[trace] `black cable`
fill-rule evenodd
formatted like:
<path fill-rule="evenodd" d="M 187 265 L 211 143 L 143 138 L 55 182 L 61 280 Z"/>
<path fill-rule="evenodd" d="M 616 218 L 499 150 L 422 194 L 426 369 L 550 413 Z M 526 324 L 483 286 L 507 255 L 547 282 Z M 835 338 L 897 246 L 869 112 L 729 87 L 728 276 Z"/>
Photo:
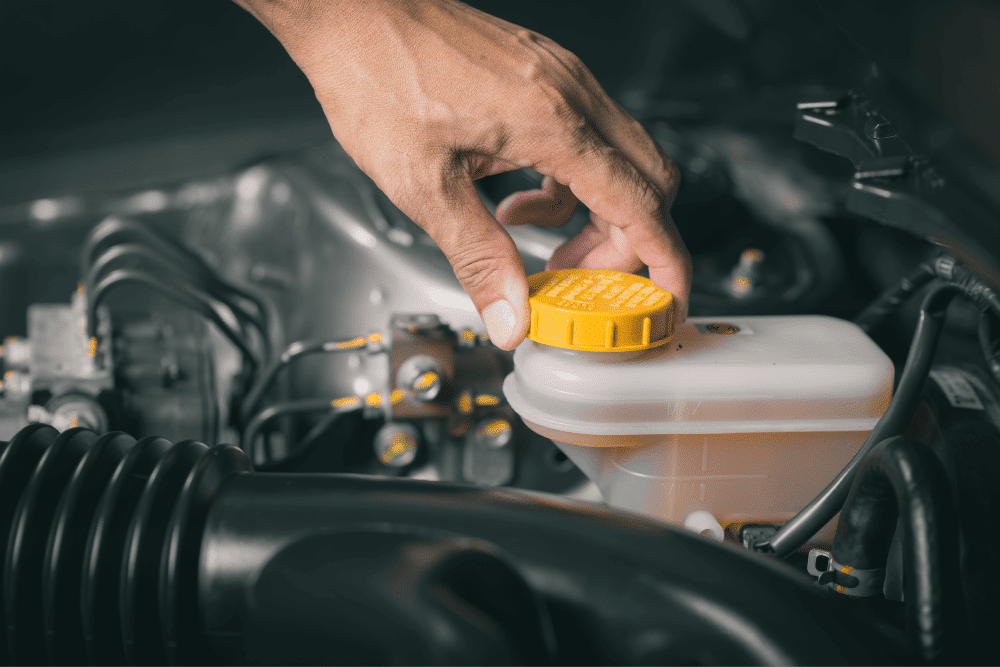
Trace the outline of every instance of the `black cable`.
<path fill-rule="evenodd" d="M 843 509 L 832 549 L 832 557 L 840 564 L 863 570 L 885 569 L 897 519 L 901 519 L 907 632 L 921 656 L 926 662 L 937 662 L 956 647 L 963 611 L 959 581 L 957 518 L 952 507 L 950 487 L 941 463 L 930 447 L 916 439 L 899 436 L 880 441 L 862 463 Z"/>
<path fill-rule="evenodd" d="M 280 459 L 276 460 L 270 460 L 254 466 L 256 471 L 274 471 L 282 468 L 313 449 L 319 443 L 322 436 L 332 425 L 349 413 L 337 410 L 332 410 L 319 421 L 302 439 L 299 443 Z M 344 438 L 349 441 L 350 437 Z"/>
<path fill-rule="evenodd" d="M 980 345 L 987 367 L 996 380 L 1000 383 L 1000 364 L 997 360 L 991 333 L 991 322 L 987 311 L 1000 320 L 1000 296 L 984 281 L 969 269 L 957 263 L 951 257 L 942 257 L 935 262 L 935 268 L 938 275 L 956 285 L 966 297 L 973 301 L 984 313 L 979 322 L 978 333 Z"/>
<path fill-rule="evenodd" d="M 96 315 L 99 304 L 111 289 L 126 282 L 135 282 L 157 291 L 178 303 L 200 313 L 214 323 L 219 329 L 240 351 L 249 367 L 248 372 L 252 376 L 259 366 L 259 360 L 240 333 L 233 330 L 218 313 L 211 304 L 200 300 L 190 287 L 184 284 L 170 285 L 142 271 L 135 269 L 116 269 L 103 278 L 87 292 L 88 305 L 87 320 L 92 337 L 96 323 Z"/>
<path fill-rule="evenodd" d="M 992 375 L 1000 382 L 1000 360 L 998 360 L 997 342 L 993 337 L 992 317 L 997 317 L 988 309 L 984 309 L 981 313 L 978 328 L 978 336 L 980 347 L 988 368 Z"/>
<path fill-rule="evenodd" d="M 962 291 L 961 286 L 951 283 L 941 283 L 931 288 L 922 303 L 918 323 L 898 387 L 887 409 L 855 456 L 823 491 L 775 534 L 769 542 L 761 543 L 758 548 L 783 558 L 794 552 L 804 544 L 840 510 L 849 493 L 856 474 L 862 463 L 874 447 L 884 439 L 901 434 L 911 420 L 930 369 L 948 305 L 955 294 Z"/>
<path fill-rule="evenodd" d="M 311 354 L 341 352 L 360 349 L 367 345 L 368 339 L 364 337 L 359 337 L 354 339 L 325 341 L 298 341 L 292 344 L 261 373 L 248 391 L 240 407 L 240 418 L 245 424 L 280 371 L 297 358 Z"/>
<path fill-rule="evenodd" d="M 933 266 L 927 263 L 922 263 L 897 284 L 887 289 L 860 313 L 854 319 L 854 323 L 858 325 L 865 333 L 869 333 L 875 329 L 892 313 L 896 310 L 917 291 L 934 279 L 937 274 Z"/>
<path fill-rule="evenodd" d="M 211 282 L 231 298 L 241 299 L 253 305 L 260 318 L 264 318 L 264 328 L 269 332 L 269 321 L 273 319 L 273 313 L 266 302 L 251 293 L 221 279 L 209 265 L 197 254 L 184 245 L 145 226 L 135 222 L 118 218 L 109 218 L 96 226 L 89 234 L 81 252 L 83 270 L 85 275 L 96 256 L 119 243 L 139 243 L 147 246 L 171 262 L 183 271 L 197 275 L 199 280 Z"/>
<path fill-rule="evenodd" d="M 352 400 L 332 401 L 324 399 L 306 399 L 283 402 L 269 406 L 256 415 L 248 422 L 241 439 L 241 447 L 247 454 L 251 461 L 255 461 L 255 442 L 263 427 L 271 421 L 281 416 L 329 410 L 331 415 L 338 415 L 361 409 L 365 403 L 359 397 Z"/>
<path fill-rule="evenodd" d="M 163 279 L 169 282 L 187 282 L 193 290 L 202 294 L 205 300 L 214 300 L 225 306 L 242 327 L 249 322 L 260 334 L 264 348 L 268 346 L 269 335 L 267 324 L 259 314 L 250 312 L 231 301 L 225 291 L 213 280 L 199 280 L 197 276 L 186 273 L 181 267 L 173 263 L 168 257 L 158 254 L 150 247 L 135 243 L 122 243 L 112 246 L 98 255 L 86 274 L 85 284 L 89 286 L 97 283 L 104 274 L 116 268 L 136 268 L 148 272 L 161 272 Z M 141 267 L 132 266 L 138 259 L 144 263 Z"/>
<path fill-rule="evenodd" d="M 758 544 L 756 548 L 784 558 L 798 549 L 839 511 L 847 497 L 852 482 L 861 463 L 874 446 L 883 439 L 901 434 L 912 418 L 924 383 L 929 372 L 947 308 L 955 293 L 961 293 L 982 308 L 1000 318 L 1000 296 L 977 275 L 948 256 L 943 255 L 930 264 L 919 267 L 896 288 L 883 295 L 876 303 L 901 303 L 904 297 L 919 288 L 914 286 L 926 279 L 925 274 L 929 269 L 937 279 L 948 281 L 932 288 L 923 301 L 916 330 L 896 393 L 888 408 L 856 455 L 823 491 L 778 531 L 770 541 Z M 982 344 L 985 337 L 981 329 L 980 340 L 991 371 L 1000 382 L 1000 366 L 995 363 L 990 344 Z M 872 317 L 856 318 L 872 327 L 884 315 L 882 306 L 876 309 L 870 306 Z"/>

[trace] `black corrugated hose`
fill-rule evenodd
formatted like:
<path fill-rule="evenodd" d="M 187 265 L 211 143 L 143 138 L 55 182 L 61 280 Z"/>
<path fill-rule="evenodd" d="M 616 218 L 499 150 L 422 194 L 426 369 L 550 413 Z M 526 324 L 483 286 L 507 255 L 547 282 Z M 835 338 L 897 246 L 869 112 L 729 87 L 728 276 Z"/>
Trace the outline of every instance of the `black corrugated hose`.
<path fill-rule="evenodd" d="M 901 519 L 907 632 L 917 653 L 928 663 L 938 662 L 952 655 L 960 633 L 963 610 L 959 581 L 957 520 L 952 505 L 948 481 L 940 463 L 930 447 L 916 439 L 899 436 L 878 442 L 862 463 L 841 514 L 832 552 L 837 563 L 864 570 L 885 569 L 897 519 Z"/>

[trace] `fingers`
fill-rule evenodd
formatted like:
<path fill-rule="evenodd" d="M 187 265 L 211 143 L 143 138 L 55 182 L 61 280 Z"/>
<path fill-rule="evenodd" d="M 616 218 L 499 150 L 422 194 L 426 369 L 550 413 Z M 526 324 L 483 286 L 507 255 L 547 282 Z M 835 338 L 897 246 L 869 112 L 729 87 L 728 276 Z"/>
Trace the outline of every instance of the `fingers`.
<path fill-rule="evenodd" d="M 502 349 L 511 350 L 523 341 L 528 329 L 528 287 L 521 258 L 512 239 L 488 212 L 475 189 L 468 175 L 448 185 L 449 193 L 438 200 L 439 204 L 412 218 L 419 221 L 444 253 L 451 264 L 459 281 L 472 300 L 483 319 L 493 344 Z"/>
<path fill-rule="evenodd" d="M 670 195 L 665 195 L 659 184 L 641 172 L 622 151 L 609 145 L 586 123 L 581 122 L 559 141 L 548 142 L 548 160 L 535 168 L 568 185 L 579 199 L 590 208 L 595 219 L 607 225 L 606 237 L 601 243 L 589 248 L 580 260 L 596 269 L 602 261 L 623 262 L 631 253 L 649 267 L 651 280 L 674 295 L 677 321 L 682 321 L 686 314 L 691 281 L 691 259 L 668 213 Z M 595 239 L 590 236 L 588 241 L 576 241 L 567 253 L 577 254 Z M 620 230 L 621 237 L 611 232 L 612 227 Z"/>
<path fill-rule="evenodd" d="M 580 202 L 569 187 L 561 184 L 551 177 L 544 177 L 541 189 L 514 193 L 500 202 L 495 213 L 497 221 L 506 225 L 521 225 L 530 224 L 540 226 L 560 226 L 570 219 Z"/>
<path fill-rule="evenodd" d="M 648 133 L 643 126 L 619 105 L 604 94 L 602 89 L 601 94 L 604 98 L 601 112 L 593 114 L 595 131 L 609 145 L 618 149 L 629 159 L 639 172 L 660 189 L 667 210 L 673 205 L 680 183 L 680 173 L 676 166 L 659 144 Z"/>
<path fill-rule="evenodd" d="M 608 269 L 626 272 L 636 272 L 644 266 L 631 247 L 623 231 L 605 222 L 596 215 L 591 215 L 593 222 L 581 232 L 567 241 L 555 251 L 547 266 L 547 270 L 566 268 L 591 268 Z"/>

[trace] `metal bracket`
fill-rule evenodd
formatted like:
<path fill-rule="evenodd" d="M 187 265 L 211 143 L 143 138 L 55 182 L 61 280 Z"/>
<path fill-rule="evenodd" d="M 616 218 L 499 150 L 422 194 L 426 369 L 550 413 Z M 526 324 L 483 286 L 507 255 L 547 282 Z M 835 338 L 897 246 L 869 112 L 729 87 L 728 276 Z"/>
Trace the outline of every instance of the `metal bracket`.
<path fill-rule="evenodd" d="M 831 552 L 820 549 L 811 549 L 808 556 L 807 571 L 810 575 L 817 577 L 817 584 L 827 587 L 840 594 L 855 597 L 873 597 L 882 593 L 885 579 L 885 568 L 871 569 L 861 569 L 839 563 L 832 556 Z"/>

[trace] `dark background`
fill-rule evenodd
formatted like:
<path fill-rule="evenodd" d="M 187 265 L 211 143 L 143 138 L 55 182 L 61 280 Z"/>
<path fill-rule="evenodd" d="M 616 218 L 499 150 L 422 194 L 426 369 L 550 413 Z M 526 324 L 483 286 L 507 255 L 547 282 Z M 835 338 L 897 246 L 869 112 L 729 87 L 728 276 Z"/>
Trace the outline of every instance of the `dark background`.
<path fill-rule="evenodd" d="M 36 0 L 0 3 L 0 204 L 75 189 L 126 187 L 147 181 L 221 169 L 256 153 L 322 141 L 329 133 L 307 81 L 268 31 L 235 4 L 222 0 L 108 0 L 84 3 Z M 609 92 L 632 109 L 649 100 L 724 95 L 735 105 L 749 91 L 806 83 L 849 85 L 870 59 L 894 71 L 922 97 L 966 127 L 979 157 L 997 162 L 1000 155 L 1000 11 L 996 3 L 928 1 L 908 2 L 736 0 L 557 2 L 480 0 L 474 6 L 548 35 L 581 56 Z"/>

